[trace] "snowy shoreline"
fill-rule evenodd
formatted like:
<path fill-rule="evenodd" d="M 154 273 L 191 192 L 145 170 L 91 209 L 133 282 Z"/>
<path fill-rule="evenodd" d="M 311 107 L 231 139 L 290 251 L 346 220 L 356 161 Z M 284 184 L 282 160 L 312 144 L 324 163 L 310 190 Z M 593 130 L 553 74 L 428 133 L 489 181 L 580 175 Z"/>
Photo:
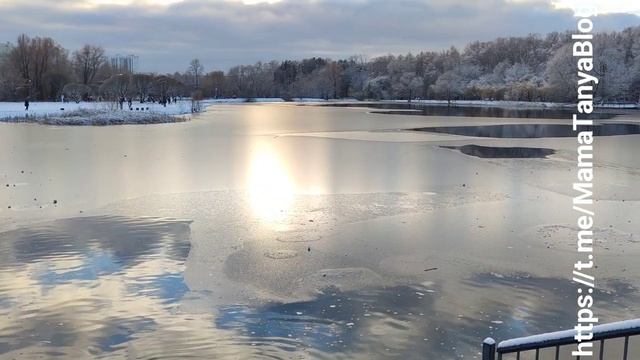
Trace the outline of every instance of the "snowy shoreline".
<path fill-rule="evenodd" d="M 114 102 L 91 102 L 71 103 L 49 102 L 31 102 L 28 112 L 24 110 L 24 104 L 19 102 L 0 102 L 0 123 L 31 123 L 47 125 L 101 126 L 110 125 L 172 123 L 188 121 L 188 117 L 182 115 L 191 114 L 191 100 L 182 100 L 165 106 L 154 103 L 145 103 L 133 102 L 130 110 L 125 103 L 125 109 L 119 109 Z M 202 112 L 209 106 L 216 104 L 245 104 L 266 103 L 315 104 L 333 104 L 401 103 L 408 104 L 408 100 L 367 100 L 345 99 L 331 100 L 307 98 L 295 98 L 290 103 L 278 98 L 258 98 L 252 99 L 235 98 L 231 99 L 212 99 L 200 101 Z M 451 107 L 495 107 L 513 109 L 563 109 L 574 108 L 574 104 L 543 102 L 464 100 L 451 101 Z M 413 100 L 410 104 L 429 106 L 448 106 L 447 100 Z M 596 107 L 602 109 L 639 109 L 637 104 L 605 104 Z"/>
<path fill-rule="evenodd" d="M 354 103 L 358 104 L 377 103 L 408 104 L 432 106 L 473 107 L 494 107 L 512 109 L 573 109 L 576 105 L 572 103 L 544 102 L 513 101 L 505 100 L 452 100 L 450 103 L 446 100 L 431 100 L 417 99 L 410 102 L 407 100 L 359 100 L 351 98 L 339 99 L 301 98 L 294 98 L 288 102 L 280 98 L 256 98 L 252 99 L 242 98 L 234 98 L 230 99 L 211 99 L 202 101 L 205 105 L 218 104 L 284 103 L 296 104 L 301 103 L 313 105 L 315 103 L 329 104 Z M 603 104 L 594 104 L 595 108 L 600 109 L 640 109 L 640 104 L 628 103 L 620 104 L 608 103 Z"/>
<path fill-rule="evenodd" d="M 537 109 L 541 108 L 558 109 L 563 109 L 574 108 L 577 106 L 573 103 L 541 102 L 513 101 L 504 100 L 456 100 L 451 102 L 451 107 L 495 107 L 504 108 Z M 640 109 L 640 104 L 633 104 L 629 103 L 621 104 L 608 104 L 594 104 L 594 107 L 598 109 Z M 430 105 L 437 106 L 445 106 L 449 104 L 446 100 L 411 100 L 412 104 Z M 408 100 L 389 100 L 386 102 L 401 103 L 408 103 Z"/>
<path fill-rule="evenodd" d="M 90 126 L 124 125 L 135 124 L 152 124 L 181 122 L 189 120 L 187 117 L 151 112 L 145 112 L 125 110 L 109 110 L 79 109 L 60 114 L 46 115 L 34 115 L 22 117 L 17 117 L 1 119 L 2 122 L 17 123 L 32 123 L 46 125 Z"/>
<path fill-rule="evenodd" d="M 150 124 L 184 122 L 190 119 L 182 115 L 191 114 L 191 100 L 185 100 L 163 106 L 155 103 L 145 103 L 133 102 L 130 110 L 126 102 L 123 109 L 119 109 L 116 103 L 110 102 L 88 102 L 72 103 L 50 102 L 32 102 L 26 112 L 23 103 L 15 102 L 0 102 L 0 123 L 30 123 L 48 125 L 93 126 L 136 124 Z"/>

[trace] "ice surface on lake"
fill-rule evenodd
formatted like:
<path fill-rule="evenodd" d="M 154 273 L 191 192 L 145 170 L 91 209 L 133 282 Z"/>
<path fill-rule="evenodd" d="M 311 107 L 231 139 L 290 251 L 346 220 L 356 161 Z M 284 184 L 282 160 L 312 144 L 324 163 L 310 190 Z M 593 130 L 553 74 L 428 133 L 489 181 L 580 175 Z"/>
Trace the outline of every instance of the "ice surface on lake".
<path fill-rule="evenodd" d="M 567 275 L 567 254 L 574 253 L 569 236 L 576 217 L 570 206 L 576 139 L 474 139 L 457 136 L 406 138 L 402 129 L 466 124 L 520 123 L 523 119 L 456 118 L 369 114 L 367 109 L 281 105 L 218 105 L 184 123 L 146 126 L 71 127 L 1 124 L 0 141 L 8 150 L 0 153 L 0 248 L 0 319 L 9 316 L 9 322 L 0 322 L 0 357 L 46 357 L 54 353 L 73 358 L 150 358 L 164 356 L 214 358 L 414 358 L 416 354 L 439 358 L 477 357 L 481 339 L 490 336 L 498 340 L 573 327 L 576 314 L 563 310 L 575 307 L 575 289 Z M 636 242 L 640 214 L 637 135 L 599 138 L 595 209 L 602 238 L 597 240 L 599 317 L 608 322 L 637 315 L 640 244 Z M 546 159 L 509 160 L 475 158 L 439 147 L 467 144 L 498 147 L 543 147 L 557 152 Z"/>
<path fill-rule="evenodd" d="M 121 213 L 135 203 L 135 208 L 152 208 L 161 213 L 182 209 L 181 215 L 194 220 L 193 227 L 195 233 L 185 275 L 186 282 L 193 291 L 215 291 L 221 303 L 253 302 L 258 298 L 285 301 L 309 299 L 329 289 L 344 291 L 396 283 L 395 279 L 375 273 L 378 267 L 384 275 L 390 268 L 385 265 L 387 254 L 380 258 L 371 255 L 372 250 L 380 240 L 375 238 L 354 239 L 350 233 L 367 222 L 407 215 L 427 212 L 442 208 L 451 208 L 472 202 L 497 201 L 505 197 L 501 194 L 474 193 L 470 190 L 444 193 L 321 195 L 297 195 L 280 219 L 264 219 L 252 210 L 250 195 L 242 192 L 212 192 L 141 198 L 124 202 L 114 207 L 109 207 L 107 211 Z M 395 241 L 392 234 L 385 245 L 390 245 Z M 358 268 L 351 265 L 354 261 L 366 266 Z M 422 262 L 418 267 L 430 267 L 428 263 Z M 416 271 L 414 266 L 412 276 L 405 281 L 415 277 Z M 416 274 L 422 275 L 424 269 L 420 268 Z M 353 246 L 360 248 L 354 252 Z M 351 238 L 344 242 L 343 237 Z"/>

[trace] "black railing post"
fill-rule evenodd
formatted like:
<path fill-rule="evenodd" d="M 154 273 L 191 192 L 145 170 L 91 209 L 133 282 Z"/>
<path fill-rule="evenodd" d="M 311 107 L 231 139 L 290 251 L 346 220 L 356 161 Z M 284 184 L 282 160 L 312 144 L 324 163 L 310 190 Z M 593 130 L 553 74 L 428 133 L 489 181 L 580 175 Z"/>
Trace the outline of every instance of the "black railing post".
<path fill-rule="evenodd" d="M 604 339 L 600 340 L 600 347 L 599 356 L 599 360 L 604 360 L 604 356 L 603 358 L 604 352 Z"/>
<path fill-rule="evenodd" d="M 488 337 L 483 341 L 482 360 L 495 360 L 495 350 L 496 346 L 495 342 L 492 338 Z"/>

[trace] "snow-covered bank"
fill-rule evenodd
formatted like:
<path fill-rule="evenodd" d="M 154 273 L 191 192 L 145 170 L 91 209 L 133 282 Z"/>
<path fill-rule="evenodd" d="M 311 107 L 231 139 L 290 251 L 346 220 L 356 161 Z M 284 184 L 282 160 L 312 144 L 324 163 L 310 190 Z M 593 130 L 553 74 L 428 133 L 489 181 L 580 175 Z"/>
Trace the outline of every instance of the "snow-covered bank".
<path fill-rule="evenodd" d="M 446 100 L 412 100 L 411 104 L 417 104 L 438 106 L 477 107 L 489 107 L 512 108 L 530 108 L 534 109 L 543 108 L 555 108 L 553 109 L 575 108 L 576 104 L 572 103 L 542 102 L 515 101 L 499 100 L 457 100 L 449 102 Z M 305 98 L 294 98 L 288 103 L 410 103 L 406 100 L 359 100 L 351 98 L 339 99 Z M 202 101 L 206 104 L 217 104 L 215 103 L 228 104 L 257 103 L 282 103 L 286 101 L 280 98 L 255 98 L 251 99 L 245 98 L 234 98 L 230 99 L 213 99 Z M 640 104 L 626 103 L 608 103 L 603 104 L 595 104 L 596 108 L 619 109 L 636 109 L 640 108 Z"/>
<path fill-rule="evenodd" d="M 62 125 L 106 125 L 129 124 L 145 124 L 179 122 L 187 120 L 188 118 L 176 116 L 192 113 L 192 103 L 190 99 L 186 99 L 165 106 L 155 103 L 145 103 L 133 102 L 130 109 L 126 102 L 123 111 L 119 109 L 117 104 L 113 102 L 88 102 L 72 103 L 50 102 L 32 102 L 27 112 L 24 108 L 24 104 L 20 102 L 0 102 L 0 122 L 23 122 Z M 451 106 L 460 107 L 494 107 L 512 109 L 573 109 L 576 104 L 543 102 L 500 101 L 460 100 L 451 102 Z M 354 99 L 339 99 L 293 98 L 288 104 L 380 104 L 389 103 L 398 104 L 402 103 L 407 104 L 407 100 L 382 100 L 362 101 Z M 199 109 L 203 112 L 207 107 L 222 104 L 285 103 L 282 98 L 234 98 L 232 99 L 209 99 L 200 101 Z M 446 106 L 448 101 L 438 100 L 414 100 L 410 103 L 428 106 Z M 618 109 L 638 109 L 636 104 L 603 104 L 597 108 Z"/>
<path fill-rule="evenodd" d="M 0 102 L 0 122 L 25 123 L 34 123 L 52 125 L 101 125 L 144 124 L 180 122 L 189 119 L 178 115 L 190 114 L 192 109 L 192 103 L 190 99 L 186 99 L 164 106 L 157 103 L 141 103 L 137 101 L 132 102 L 130 109 L 127 103 L 123 104 L 124 109 L 120 109 L 115 102 L 82 102 L 78 103 L 70 102 L 66 103 L 58 102 L 31 102 L 28 110 L 25 110 L 24 103 L 20 102 Z M 253 99 L 236 98 L 232 99 L 210 99 L 200 101 L 200 112 L 209 106 L 217 104 L 284 103 L 282 98 L 257 98 Z M 322 99 L 294 99 L 294 102 L 327 102 Z"/>
<path fill-rule="evenodd" d="M 82 102 L 78 103 L 70 102 L 65 103 L 59 102 L 31 102 L 28 110 L 25 110 L 24 103 L 20 102 L 0 102 L 0 122 L 33 122 L 50 124 L 55 119 L 62 124 L 68 122 L 64 119 L 78 118 L 80 114 L 86 115 L 90 113 L 103 119 L 105 123 L 152 123 L 161 118 L 163 122 L 183 121 L 179 119 L 170 119 L 172 115 L 190 114 L 192 104 L 190 98 L 163 106 L 157 103 L 141 103 L 137 101 L 132 102 L 131 110 L 126 102 L 123 110 L 119 110 L 117 104 L 113 102 Z M 218 104 L 271 103 L 281 103 L 285 101 L 280 98 L 257 98 L 253 99 L 239 98 L 231 99 L 209 99 L 200 101 L 200 106 L 202 110 L 211 105 Z M 292 102 L 328 102 L 322 99 L 297 98 Z M 87 119 L 86 123 L 92 123 L 92 119 Z M 119 122 L 117 117 L 123 117 Z M 83 112 L 78 113 L 79 109 Z"/>
<path fill-rule="evenodd" d="M 15 117 L 0 119 L 0 121 L 6 122 L 25 123 L 33 123 L 49 125 L 100 126 L 113 125 L 170 123 L 186 121 L 188 118 L 179 116 L 147 111 L 113 110 L 86 109 L 80 108 L 75 110 L 56 114 L 32 115 L 21 117 Z"/>
<path fill-rule="evenodd" d="M 126 102 L 122 111 L 114 102 L 88 102 L 72 103 L 50 102 L 31 102 L 28 110 L 24 110 L 24 103 L 14 102 L 0 102 L 0 122 L 16 122 L 35 123 L 53 125 L 104 125 L 164 123 L 181 122 L 188 119 L 177 115 L 191 114 L 191 100 L 183 100 L 165 106 L 155 103 L 146 103 L 132 102 L 130 110 Z M 202 106 L 208 106 L 205 102 Z"/>
<path fill-rule="evenodd" d="M 258 103 L 281 103 L 288 102 L 281 98 L 223 98 L 221 99 L 210 99 L 202 101 L 205 104 L 214 104 L 218 103 L 225 104 Z M 288 103 L 328 103 L 335 102 L 339 103 L 348 102 L 361 102 L 355 99 L 334 99 L 312 98 L 292 98 Z"/>
<path fill-rule="evenodd" d="M 500 100 L 455 100 L 450 103 L 451 106 L 486 107 L 519 108 L 575 108 L 577 104 L 571 103 L 543 102 L 513 101 Z M 621 104 L 610 103 L 612 104 L 603 103 L 605 104 L 594 104 L 596 108 L 621 109 L 636 109 L 640 108 L 640 104 L 627 103 Z M 412 100 L 411 103 L 437 106 L 442 105 L 448 105 L 447 100 Z M 408 100 L 389 100 L 389 102 L 398 103 L 408 103 Z"/>
<path fill-rule="evenodd" d="M 544 102 L 509 101 L 503 100 L 455 100 L 450 103 L 451 106 L 489 107 L 518 108 L 562 108 L 575 107 L 575 104 L 564 103 Z M 448 100 L 412 100 L 411 103 L 438 106 L 442 105 L 446 106 L 449 105 Z M 393 102 L 407 103 L 407 100 L 394 100 Z"/>
<path fill-rule="evenodd" d="M 115 111 L 117 108 L 117 104 L 113 102 L 82 102 L 78 103 L 70 102 L 31 102 L 28 111 L 25 111 L 23 102 L 0 102 L 0 119 L 15 118 L 19 118 L 49 115 L 58 115 L 80 110 Z M 132 102 L 132 110 L 128 110 L 128 104 L 124 103 L 124 111 L 129 112 L 149 112 L 168 115 L 177 115 L 190 113 L 191 109 L 191 100 L 182 100 L 175 103 L 168 104 L 166 107 L 156 103 L 140 103 L 136 101 Z"/>

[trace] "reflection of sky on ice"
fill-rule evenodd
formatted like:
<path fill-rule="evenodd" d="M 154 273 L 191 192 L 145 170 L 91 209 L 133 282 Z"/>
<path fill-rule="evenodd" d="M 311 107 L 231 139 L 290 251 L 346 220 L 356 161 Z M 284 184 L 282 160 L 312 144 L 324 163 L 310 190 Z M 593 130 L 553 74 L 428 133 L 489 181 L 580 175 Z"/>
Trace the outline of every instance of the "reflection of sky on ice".
<path fill-rule="evenodd" d="M 328 344 L 336 339 L 336 333 L 332 322 L 324 319 L 316 319 L 312 317 L 278 312 L 267 309 L 261 310 L 236 306 L 221 309 L 220 315 L 215 321 L 215 326 L 220 329 L 231 330 L 236 330 L 246 336 L 254 342 L 258 342 L 262 339 L 291 339 L 288 344 L 282 341 L 283 350 L 294 350 L 296 341 L 323 351 L 332 351 Z"/>
<path fill-rule="evenodd" d="M 518 273 L 507 276 L 491 273 L 477 273 L 464 280 L 465 285 L 476 290 L 496 294 L 496 296 L 486 296 L 489 301 L 486 308 L 495 310 L 496 317 L 492 322 L 492 329 L 487 333 L 497 339 L 504 339 L 531 335 L 536 333 L 557 331 L 559 329 L 569 329 L 575 327 L 575 314 L 571 310 L 576 308 L 576 300 L 575 285 L 566 279 L 546 277 L 538 277 L 525 273 Z M 595 291 L 593 298 L 597 299 L 596 310 L 602 319 L 616 319 L 632 318 L 638 315 L 635 308 L 638 301 L 637 291 L 631 285 L 615 280 L 600 279 L 600 288 Z"/>
<path fill-rule="evenodd" d="M 500 339 L 571 326 L 574 319 L 566 310 L 574 305 L 573 288 L 565 279 L 537 277 L 527 274 L 503 275 L 492 273 L 479 273 L 459 279 L 447 279 L 409 286 L 373 287 L 349 291 L 328 288 L 309 301 L 255 305 L 220 305 L 215 301 L 216 291 L 190 291 L 183 277 L 185 262 L 189 252 L 190 231 L 188 223 L 173 220 L 96 217 L 59 221 L 42 228 L 34 227 L 3 233 L 3 262 L 0 266 L 0 315 L 9 320 L 0 327 L 0 357 L 21 354 L 26 356 L 99 357 L 106 355 L 152 357 L 159 352 L 179 355 L 190 354 L 201 357 L 248 358 L 259 356 L 287 357 L 295 354 L 312 358 L 351 358 L 356 357 L 418 359 L 425 355 L 467 357 L 477 353 L 478 338 L 489 335 Z M 634 288 L 622 281 L 607 284 L 611 291 L 598 293 L 602 316 L 620 316 L 620 308 L 632 310 L 637 300 Z M 34 247 L 33 240 L 50 252 L 32 251 L 30 257 L 25 250 Z M 44 228 L 58 235 L 50 237 L 54 243 L 47 243 Z M 118 237 L 123 230 L 129 234 L 128 240 Z"/>
<path fill-rule="evenodd" d="M 322 295 L 311 301 L 272 305 L 256 308 L 236 306 L 222 309 L 216 321 L 216 328 L 234 330 L 251 344 L 280 343 L 281 350 L 292 351 L 297 348 L 311 348 L 326 353 L 352 354 L 346 357 L 367 354 L 372 358 L 396 357 L 405 359 L 424 358 L 425 353 L 434 356 L 463 358 L 476 353 L 479 339 L 489 335 L 501 339 L 544 331 L 554 331 L 558 326 L 573 327 L 573 313 L 566 311 L 574 306 L 573 288 L 568 280 L 536 277 L 525 274 L 500 276 L 490 273 L 479 273 L 463 281 L 463 285 L 447 289 L 451 284 L 426 288 L 419 286 L 404 286 Z M 616 312 L 620 305 L 631 306 L 638 298 L 628 291 L 625 295 L 601 291 L 597 294 L 604 304 L 600 310 L 605 317 Z M 443 293 L 453 291 L 460 297 L 468 297 L 463 306 L 451 308 L 442 303 Z M 496 294 L 477 295 L 480 289 Z"/>
<path fill-rule="evenodd" d="M 130 279 L 131 283 L 128 287 L 129 292 L 136 296 L 145 296 L 160 299 L 166 304 L 173 303 L 179 301 L 189 290 L 181 273 L 166 273 L 156 276 L 146 276 Z"/>
<path fill-rule="evenodd" d="M 0 316 L 9 320 L 0 327 L 0 353 L 10 354 L 16 350 L 38 353 L 37 347 L 58 347 L 60 354 L 72 355 L 75 350 L 70 348 L 85 344 L 92 355 L 122 349 L 139 333 L 152 330 L 156 325 L 154 317 L 165 311 L 163 304 L 178 301 L 188 290 L 181 276 L 189 247 L 189 222 L 167 219 L 112 217 L 86 217 L 60 220 L 40 226 L 33 226 L 3 233 L 0 245 Z"/>
<path fill-rule="evenodd" d="M 357 358 L 376 359 L 473 358 L 479 352 L 479 343 L 486 335 L 501 339 L 574 326 L 575 287 L 565 278 L 567 255 L 574 248 L 567 235 L 575 215 L 565 206 L 572 175 L 566 164 L 575 146 L 570 138 L 509 141 L 486 139 L 471 141 L 484 146 L 542 147 L 558 150 L 553 159 L 487 161 L 435 146 L 434 134 L 374 131 L 469 124 L 465 119 L 409 116 L 388 117 L 357 109 L 247 105 L 230 110 L 222 106 L 180 126 L 183 132 L 167 126 L 95 128 L 7 127 L 0 137 L 15 151 L 0 155 L 16 174 L 23 168 L 35 171 L 7 181 L 33 184 L 11 190 L 13 215 L 30 219 L 34 192 L 59 199 L 62 206 L 42 209 L 55 218 L 111 203 L 99 213 L 131 216 L 95 216 L 52 221 L 0 233 L 0 358 L 159 358 L 164 356 L 226 359 L 273 358 Z M 622 166 L 600 167 L 598 214 L 609 231 L 599 259 L 603 291 L 597 304 L 602 320 L 610 321 L 637 316 L 637 290 L 625 281 L 635 284 L 637 243 L 628 239 L 640 222 L 637 209 L 637 167 L 637 136 L 601 137 L 600 161 Z M 44 152 L 24 142 L 27 130 L 33 144 L 58 137 L 61 141 Z M 327 132 L 327 137 L 278 136 L 274 133 L 298 133 L 312 130 Z M 343 140 L 345 130 L 360 140 L 396 137 L 399 142 Z M 459 146 L 469 142 L 456 137 L 444 144 Z M 475 118 L 473 123 L 494 124 L 494 120 Z M 164 219 L 177 216 L 194 222 Z M 504 119 L 519 124 L 523 119 Z"/>
<path fill-rule="evenodd" d="M 118 271 L 121 268 L 114 261 L 113 257 L 110 254 L 91 252 L 86 254 L 82 265 L 78 268 L 69 271 L 61 272 L 50 269 L 38 276 L 38 282 L 44 286 L 53 286 L 64 283 L 68 283 L 74 281 L 82 281 L 97 280 L 99 276 L 111 274 Z"/>
<path fill-rule="evenodd" d="M 125 347 L 127 342 L 131 341 L 137 333 L 146 331 L 153 330 L 156 324 L 152 319 L 141 317 L 137 318 L 129 319 L 106 319 L 104 328 L 103 329 L 104 335 L 95 339 L 96 346 L 102 352 L 111 352 Z"/>

